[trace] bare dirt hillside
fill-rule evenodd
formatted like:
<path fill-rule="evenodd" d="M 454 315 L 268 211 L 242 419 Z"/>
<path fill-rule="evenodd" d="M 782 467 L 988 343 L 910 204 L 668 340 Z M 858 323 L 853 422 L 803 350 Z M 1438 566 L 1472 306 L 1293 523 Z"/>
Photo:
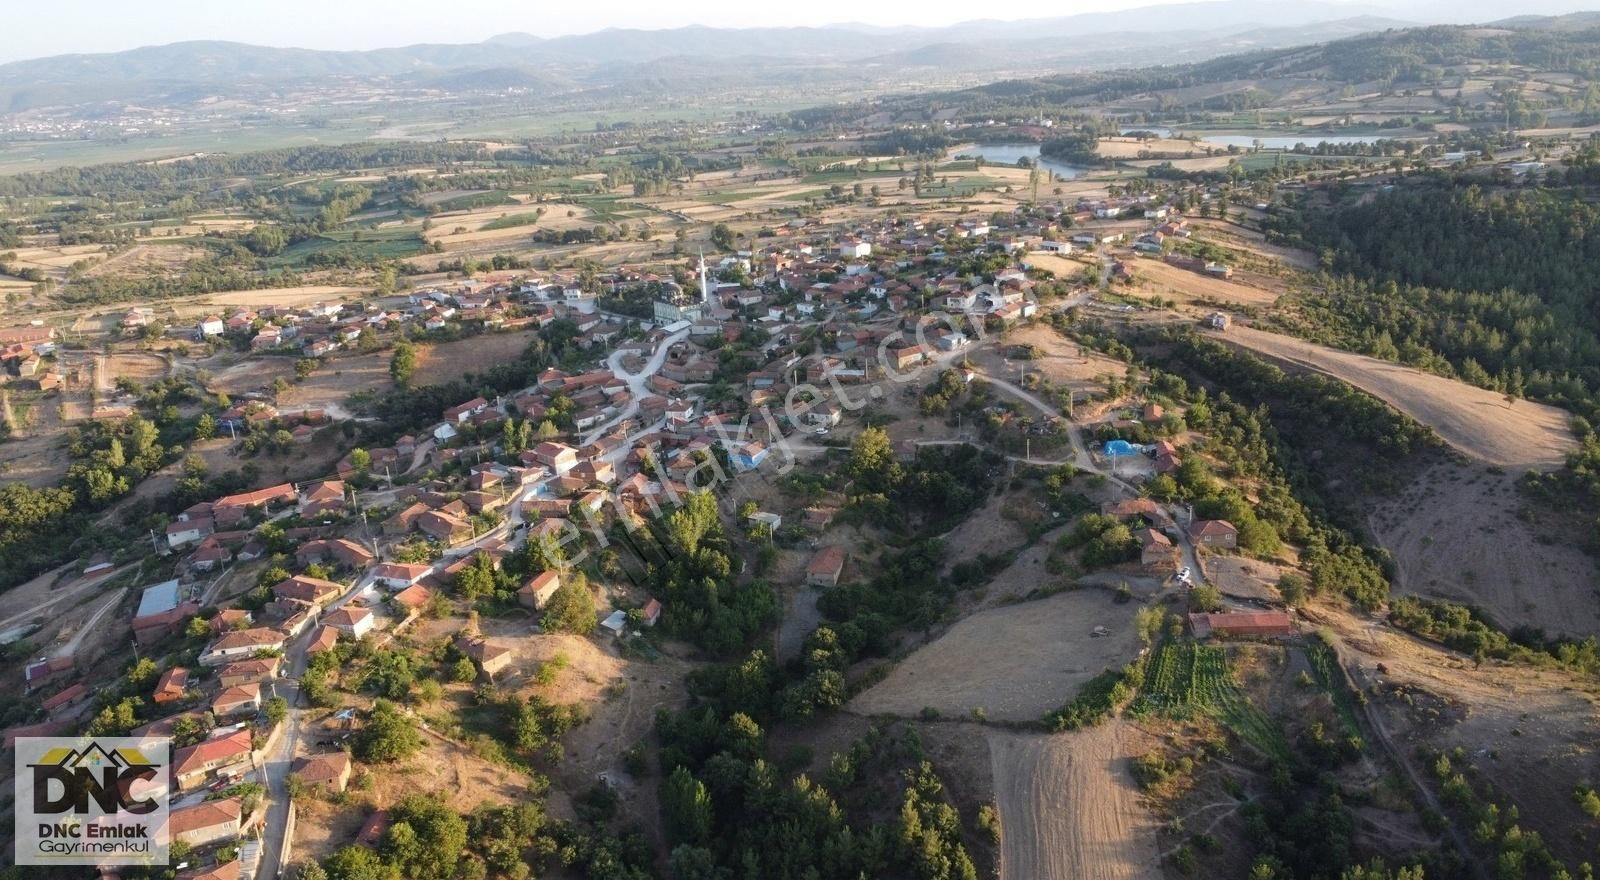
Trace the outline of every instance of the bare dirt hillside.
<path fill-rule="evenodd" d="M 1494 473 L 1481 465 L 1437 464 L 1422 473 L 1402 492 L 1371 512 L 1367 521 L 1377 541 L 1394 555 L 1396 592 L 1452 600 L 1482 608 L 1502 627 L 1533 626 L 1552 634 L 1583 636 L 1600 634 L 1600 606 L 1595 601 L 1594 586 L 1600 579 L 1594 562 L 1575 542 L 1560 539 L 1559 531 L 1531 524 L 1517 515 L 1526 502 L 1515 485 L 1516 475 Z"/>
<path fill-rule="evenodd" d="M 1524 400 L 1507 401 L 1503 395 L 1418 370 L 1244 326 L 1236 326 L 1215 337 L 1273 358 L 1334 376 L 1380 398 L 1420 422 L 1433 428 L 1445 442 L 1467 455 L 1489 464 L 1516 469 L 1551 469 L 1561 466 L 1574 445 L 1566 415 L 1557 409 Z"/>
<path fill-rule="evenodd" d="M 1124 740 L 1140 734 L 1118 719 L 1083 731 L 1049 736 L 993 732 L 989 739 L 996 800 L 1002 828 L 1000 880 L 1162 880 L 1156 847 L 1156 820 L 1141 804 L 1127 765 L 1130 750 Z"/>
<path fill-rule="evenodd" d="M 1582 814 L 1570 793 L 1575 783 L 1592 784 L 1600 775 L 1600 756 L 1593 747 L 1600 730 L 1600 705 L 1591 682 L 1564 671 L 1493 662 L 1477 665 L 1469 658 L 1380 625 L 1335 613 L 1322 620 L 1337 632 L 1344 657 L 1375 710 L 1375 718 L 1401 754 L 1412 755 L 1418 744 L 1453 753 L 1452 765 L 1475 782 L 1492 786 L 1503 809 L 1515 805 L 1522 829 L 1538 831 L 1569 864 L 1593 859 L 1592 820 Z M 1431 779 L 1431 765 L 1412 757 L 1419 774 Z"/>

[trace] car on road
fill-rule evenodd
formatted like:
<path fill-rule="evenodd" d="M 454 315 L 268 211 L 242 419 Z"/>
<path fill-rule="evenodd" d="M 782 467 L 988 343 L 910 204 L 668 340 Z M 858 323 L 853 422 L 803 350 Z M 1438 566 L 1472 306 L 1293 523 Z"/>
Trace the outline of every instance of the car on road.
<path fill-rule="evenodd" d="M 829 434 L 830 430 L 825 427 L 818 428 L 813 432 L 817 436 L 825 436 Z"/>
<path fill-rule="evenodd" d="M 1180 580 L 1188 580 L 1192 575 L 1192 571 L 1190 567 L 1184 566 L 1186 567 L 1181 568 L 1176 577 Z"/>

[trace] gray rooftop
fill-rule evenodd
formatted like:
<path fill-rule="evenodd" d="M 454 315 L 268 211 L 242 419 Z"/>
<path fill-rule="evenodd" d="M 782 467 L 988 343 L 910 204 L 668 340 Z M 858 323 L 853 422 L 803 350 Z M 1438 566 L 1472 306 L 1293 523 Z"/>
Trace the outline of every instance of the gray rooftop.
<path fill-rule="evenodd" d="M 135 617 L 140 618 L 165 612 L 177 607 L 179 600 L 179 581 L 174 579 L 145 588 L 142 595 Z"/>

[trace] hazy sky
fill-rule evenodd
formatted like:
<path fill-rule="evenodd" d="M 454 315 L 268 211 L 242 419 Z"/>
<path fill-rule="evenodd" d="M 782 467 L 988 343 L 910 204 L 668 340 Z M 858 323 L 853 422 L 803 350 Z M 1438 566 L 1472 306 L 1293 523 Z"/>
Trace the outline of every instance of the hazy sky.
<path fill-rule="evenodd" d="M 227 39 L 266 45 L 329 49 L 364 49 L 424 42 L 476 42 L 498 33 L 517 31 L 553 36 L 618 27 L 658 28 L 694 24 L 726 26 L 815 25 L 852 20 L 883 25 L 938 25 L 985 17 L 1010 19 L 1067 15 L 1185 0 L 1014 0 L 989 6 L 964 0 L 801 0 L 690 0 L 676 3 L 657 0 L 601 0 L 587 3 L 546 0 L 152 0 L 142 3 L 125 0 L 3 0 L 9 39 L 0 42 L 0 61 L 79 52 L 106 52 L 193 39 Z M 1434 20 L 1456 19 L 1474 6 L 1484 11 L 1480 20 L 1519 13 L 1564 11 L 1584 7 L 1582 0 L 1522 0 L 1514 10 L 1500 0 L 1365 0 L 1363 12 L 1379 5 L 1395 16 L 1427 8 Z M 1588 0 L 1588 5 L 1600 8 L 1600 0 Z"/>

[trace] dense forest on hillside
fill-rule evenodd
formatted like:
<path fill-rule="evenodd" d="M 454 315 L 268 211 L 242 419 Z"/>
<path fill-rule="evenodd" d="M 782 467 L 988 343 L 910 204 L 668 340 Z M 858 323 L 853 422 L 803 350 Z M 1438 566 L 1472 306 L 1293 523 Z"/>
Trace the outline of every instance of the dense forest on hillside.
<path fill-rule="evenodd" d="M 1592 270 L 1600 261 L 1600 205 L 1593 201 L 1592 185 L 1600 180 L 1600 165 L 1588 158 L 1546 179 L 1544 188 L 1495 193 L 1466 178 L 1440 177 L 1369 198 L 1337 200 L 1331 210 L 1306 210 L 1276 222 L 1274 235 L 1318 249 L 1326 271 L 1311 288 L 1294 296 L 1294 310 L 1277 322 L 1296 335 L 1417 367 L 1511 395 L 1544 401 L 1571 410 L 1580 446 L 1560 473 L 1526 475 L 1522 485 L 1532 496 L 1575 512 L 1581 520 L 1600 526 L 1600 441 L 1593 428 L 1600 423 L 1600 283 Z M 1600 550 L 1600 527 L 1584 530 L 1585 545 Z"/>
<path fill-rule="evenodd" d="M 1323 211 L 1309 210 L 1279 226 L 1280 232 L 1320 250 L 1324 266 L 1333 274 L 1299 297 L 1291 329 L 1298 334 L 1460 378 L 1476 385 L 1566 406 L 1594 422 L 1600 411 L 1600 312 L 1595 308 L 1600 286 L 1592 267 L 1600 262 L 1600 208 L 1577 190 L 1546 190 L 1500 193 L 1445 182 L 1398 190 Z"/>
<path fill-rule="evenodd" d="M 935 95 L 916 95 L 882 103 L 898 110 L 920 110 L 930 106 L 957 107 L 972 114 L 1048 108 L 1072 118 L 1072 111 L 1094 103 L 1113 102 L 1153 92 L 1165 92 L 1209 84 L 1263 82 L 1219 97 L 1196 97 L 1186 104 L 1163 104 L 1163 110 L 1202 109 L 1238 111 L 1268 106 L 1271 100 L 1270 83 L 1272 79 L 1395 89 L 1409 87 L 1431 88 L 1467 65 L 1522 67 L 1569 73 L 1588 79 L 1600 78 L 1600 28 L 1573 30 L 1491 30 L 1471 27 L 1437 26 L 1379 32 L 1316 45 L 1236 54 L 1194 63 L 1132 67 L 1120 70 L 1067 73 L 1031 79 L 1013 79 Z M 838 105 L 820 111 L 838 114 Z M 1515 94 L 1506 97 L 1515 105 Z"/>

